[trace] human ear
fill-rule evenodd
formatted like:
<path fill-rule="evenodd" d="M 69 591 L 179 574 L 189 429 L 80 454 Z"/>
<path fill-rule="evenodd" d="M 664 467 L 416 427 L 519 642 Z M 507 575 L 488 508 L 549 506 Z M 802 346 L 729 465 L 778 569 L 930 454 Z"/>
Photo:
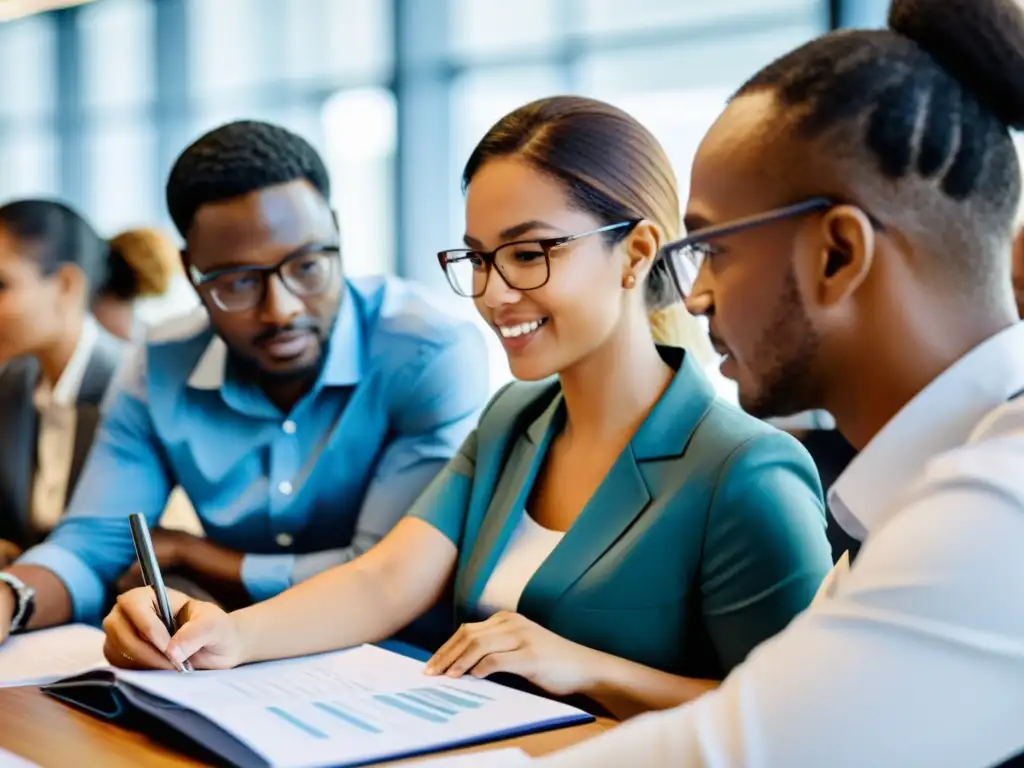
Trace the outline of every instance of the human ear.
<path fill-rule="evenodd" d="M 58 289 L 62 298 L 76 298 L 86 293 L 86 277 L 80 268 L 73 264 L 65 263 L 60 266 L 54 274 Z"/>
<path fill-rule="evenodd" d="M 640 283 L 650 270 L 657 257 L 663 238 L 660 228 L 651 222 L 644 220 L 634 226 L 629 235 L 623 243 L 623 248 L 625 257 L 623 261 L 623 283 L 632 275 L 635 283 Z"/>
<path fill-rule="evenodd" d="M 876 235 L 873 225 L 865 212 L 853 205 L 839 205 L 829 210 L 821 219 L 821 242 L 814 265 L 813 279 L 815 284 L 818 301 L 825 306 L 837 305 L 855 293 L 865 280 L 871 269 L 875 253 Z"/>

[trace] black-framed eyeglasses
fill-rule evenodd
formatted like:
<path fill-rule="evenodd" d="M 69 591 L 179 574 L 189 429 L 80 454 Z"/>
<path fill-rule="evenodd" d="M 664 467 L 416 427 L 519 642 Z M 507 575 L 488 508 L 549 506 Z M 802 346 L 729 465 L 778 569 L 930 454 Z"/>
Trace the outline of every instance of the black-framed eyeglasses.
<path fill-rule="evenodd" d="M 545 285 L 550 277 L 550 260 L 551 252 L 569 243 L 595 234 L 635 227 L 639 220 L 615 223 L 574 235 L 510 242 L 488 252 L 471 249 L 455 249 L 438 252 L 438 260 L 454 293 L 469 298 L 483 296 L 493 267 L 497 270 L 507 285 L 514 290 L 525 291 L 534 290 Z"/>
<path fill-rule="evenodd" d="M 823 212 L 844 203 L 833 197 L 817 196 L 799 202 L 721 224 L 703 228 L 679 240 L 665 244 L 660 250 L 659 259 L 667 268 L 680 297 L 685 299 L 692 290 L 704 262 L 715 254 L 714 240 L 780 221 L 814 213 Z M 883 230 L 882 223 L 865 211 L 874 228 Z"/>
<path fill-rule="evenodd" d="M 310 297 L 324 292 L 332 286 L 340 263 L 340 248 L 336 245 L 315 244 L 302 248 L 288 255 L 274 266 L 243 266 L 220 269 L 204 274 L 190 264 L 188 271 L 190 279 L 197 291 L 206 293 L 219 309 L 229 312 L 246 311 L 263 303 L 269 278 L 276 275 L 287 290 L 297 297 Z"/>

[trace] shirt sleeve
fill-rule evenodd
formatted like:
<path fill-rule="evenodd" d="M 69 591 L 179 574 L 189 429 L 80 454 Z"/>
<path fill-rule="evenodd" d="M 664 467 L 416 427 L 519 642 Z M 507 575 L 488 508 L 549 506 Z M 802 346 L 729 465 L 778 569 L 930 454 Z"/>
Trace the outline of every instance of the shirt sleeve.
<path fill-rule="evenodd" d="M 172 485 L 144 398 L 144 369 L 127 362 L 112 385 L 118 389 L 107 400 L 104 414 L 66 515 L 44 543 L 27 551 L 18 562 L 47 568 L 60 578 L 70 594 L 75 622 L 96 623 L 101 619 L 107 603 L 107 589 L 134 561 L 135 551 L 127 519 L 130 513 L 143 513 L 150 525 L 156 525 L 167 501 Z"/>
<path fill-rule="evenodd" d="M 831 768 L 900 768 L 913 765 L 995 765 L 1024 750 L 1021 716 L 1024 706 L 1024 517 L 1019 497 L 964 479 L 916 497 L 873 534 L 831 598 L 817 601 L 783 632 L 757 649 L 717 690 L 684 707 L 640 718 L 583 744 L 539 761 L 543 767 L 641 765 L 653 768 L 773 768 L 777 766 L 827 766 Z"/>
<path fill-rule="evenodd" d="M 712 500 L 700 573 L 703 619 L 726 673 L 743 660 L 753 648 L 785 628 L 796 615 L 807 608 L 832 565 L 830 546 L 826 534 L 826 520 L 818 475 L 810 457 L 794 438 L 780 431 L 749 440 L 729 459 Z"/>
<path fill-rule="evenodd" d="M 362 504 L 351 545 L 343 548 L 302 555 L 247 555 L 243 560 L 242 576 L 246 588 L 254 600 L 266 599 L 322 571 L 358 557 L 379 542 L 413 506 L 417 499 L 456 453 L 474 426 L 488 395 L 487 352 L 479 332 L 469 326 L 454 339 L 443 346 L 425 346 L 417 360 L 399 375 L 394 389 L 391 422 L 392 439 L 383 452 Z"/>

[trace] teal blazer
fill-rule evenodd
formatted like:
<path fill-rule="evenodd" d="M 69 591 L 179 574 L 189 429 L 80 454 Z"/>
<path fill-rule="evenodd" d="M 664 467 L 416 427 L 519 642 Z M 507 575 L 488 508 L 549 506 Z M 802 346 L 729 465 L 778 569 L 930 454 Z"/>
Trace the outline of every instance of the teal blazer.
<path fill-rule="evenodd" d="M 675 674 L 720 680 L 756 646 L 782 629 L 808 605 L 832 564 L 820 484 L 813 462 L 797 440 L 721 401 L 691 357 L 678 348 L 658 348 L 677 374 L 565 536 L 526 585 L 518 606 L 518 612 L 572 641 Z M 494 397 L 458 454 L 425 491 L 409 513 L 436 527 L 459 548 L 454 590 L 457 623 L 482 619 L 474 608 L 524 508 L 552 437 L 563 428 L 565 413 L 560 384 L 551 381 L 511 384 Z"/>

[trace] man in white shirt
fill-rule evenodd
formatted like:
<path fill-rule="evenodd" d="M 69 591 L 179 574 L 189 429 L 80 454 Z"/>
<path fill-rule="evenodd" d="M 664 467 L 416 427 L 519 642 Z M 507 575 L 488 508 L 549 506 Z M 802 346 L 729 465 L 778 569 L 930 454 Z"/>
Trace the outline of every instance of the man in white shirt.
<path fill-rule="evenodd" d="M 1007 125 L 1024 123 L 1024 94 L 1014 73 L 1024 70 L 1024 21 L 1020 7 L 1006 0 L 895 0 L 888 31 L 849 31 L 822 37 L 771 64 L 743 87 L 706 137 L 694 162 L 686 241 L 666 247 L 666 255 L 692 259 L 691 280 L 679 279 L 691 310 L 707 314 L 726 375 L 737 380 L 742 406 L 762 417 L 824 407 L 860 453 L 833 487 L 829 502 L 848 531 L 867 541 L 853 566 L 842 560 L 807 611 L 750 655 L 717 690 L 684 707 L 638 719 L 542 762 L 546 766 L 873 768 L 992 766 L 1024 751 L 1024 325 L 1017 323 L 1007 259 L 1022 181 Z"/>

